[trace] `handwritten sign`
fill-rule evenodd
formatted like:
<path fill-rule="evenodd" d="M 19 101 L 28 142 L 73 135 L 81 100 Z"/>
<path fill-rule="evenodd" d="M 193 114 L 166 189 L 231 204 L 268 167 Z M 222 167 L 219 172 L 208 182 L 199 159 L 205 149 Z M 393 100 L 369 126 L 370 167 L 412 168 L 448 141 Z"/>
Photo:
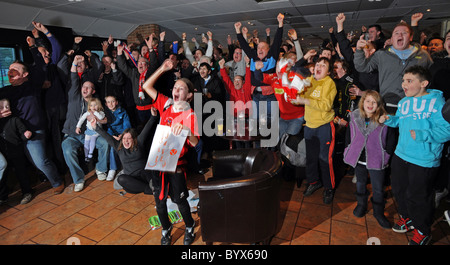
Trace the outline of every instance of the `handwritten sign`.
<path fill-rule="evenodd" d="M 157 125 L 157 126 L 146 165 L 145 169 L 152 170 L 167 172 L 175 172 L 177 164 L 181 151 L 186 140 L 188 134 L 188 130 L 182 130 L 180 135 L 176 136 L 171 132 L 171 128 L 169 126 L 161 125 Z"/>

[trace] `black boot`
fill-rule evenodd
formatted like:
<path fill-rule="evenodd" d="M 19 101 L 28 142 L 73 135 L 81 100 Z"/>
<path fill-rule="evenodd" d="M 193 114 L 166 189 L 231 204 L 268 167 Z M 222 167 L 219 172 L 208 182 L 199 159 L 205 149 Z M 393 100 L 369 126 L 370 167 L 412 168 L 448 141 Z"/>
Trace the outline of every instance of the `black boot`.
<path fill-rule="evenodd" d="M 365 194 L 355 193 L 357 201 L 357 205 L 354 210 L 353 213 L 355 216 L 360 218 L 364 216 L 366 216 L 365 215 L 367 211 L 367 205 L 368 197 L 369 193 L 367 191 Z"/>
<path fill-rule="evenodd" d="M 391 224 L 390 223 L 387 219 L 384 214 L 385 203 L 383 201 L 382 203 L 374 202 L 372 198 L 373 210 L 374 216 L 378 222 L 380 226 L 384 228 L 389 229 L 391 228 Z"/>
<path fill-rule="evenodd" d="M 194 230 L 195 224 L 191 227 L 186 227 L 184 241 L 184 245 L 190 245 L 194 242 L 195 236 Z"/>
<path fill-rule="evenodd" d="M 168 230 L 162 230 L 161 243 L 161 245 L 171 245 L 171 242 L 172 238 L 171 233 L 173 228 L 172 224 Z"/>

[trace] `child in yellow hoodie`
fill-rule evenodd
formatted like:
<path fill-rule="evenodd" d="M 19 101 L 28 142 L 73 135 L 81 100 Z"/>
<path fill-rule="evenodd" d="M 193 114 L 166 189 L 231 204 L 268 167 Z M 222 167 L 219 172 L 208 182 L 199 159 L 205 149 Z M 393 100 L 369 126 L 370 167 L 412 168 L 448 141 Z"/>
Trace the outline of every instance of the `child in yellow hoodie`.
<path fill-rule="evenodd" d="M 305 106 L 305 113 L 304 118 L 306 122 L 305 126 L 304 135 L 306 146 L 306 176 L 309 184 L 304 193 L 304 196 L 310 196 L 317 190 L 323 186 L 324 187 L 323 196 L 323 203 L 330 204 L 334 198 L 335 180 L 332 158 L 334 150 L 335 138 L 335 129 L 333 121 L 335 114 L 333 108 L 333 102 L 337 92 L 335 84 L 333 80 L 330 76 L 331 64 L 327 58 L 319 58 L 315 65 L 314 75 L 307 78 L 311 81 L 311 86 L 307 88 L 303 96 L 297 95 L 297 103 Z"/>

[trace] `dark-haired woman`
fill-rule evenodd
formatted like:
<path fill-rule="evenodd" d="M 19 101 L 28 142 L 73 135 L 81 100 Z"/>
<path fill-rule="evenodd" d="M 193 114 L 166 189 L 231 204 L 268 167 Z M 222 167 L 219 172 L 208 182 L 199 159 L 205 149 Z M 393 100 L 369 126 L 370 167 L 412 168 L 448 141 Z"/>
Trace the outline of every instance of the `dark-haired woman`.
<path fill-rule="evenodd" d="M 150 135 L 152 128 L 158 121 L 158 117 L 156 112 L 152 111 L 153 114 L 144 127 L 139 136 L 133 128 L 126 129 L 122 134 L 122 137 L 119 142 L 99 126 L 96 126 L 95 122 L 91 122 L 94 130 L 100 134 L 117 153 L 123 167 L 123 174 L 119 175 L 117 181 L 123 188 L 126 192 L 134 194 L 143 192 L 145 194 L 153 195 L 152 182 L 152 172 L 144 169 L 147 161 L 149 151 L 145 146 L 150 137 Z"/>

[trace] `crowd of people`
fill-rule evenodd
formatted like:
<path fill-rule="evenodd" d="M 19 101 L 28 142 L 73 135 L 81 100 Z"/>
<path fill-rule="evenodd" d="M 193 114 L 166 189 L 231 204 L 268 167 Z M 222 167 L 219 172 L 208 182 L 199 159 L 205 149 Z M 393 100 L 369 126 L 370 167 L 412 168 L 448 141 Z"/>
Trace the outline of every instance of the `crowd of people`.
<path fill-rule="evenodd" d="M 303 196 L 309 196 L 323 187 L 323 202 L 328 205 L 333 201 L 336 185 L 336 165 L 345 163 L 347 174 L 355 175 L 357 205 L 353 212 L 356 217 L 366 215 L 370 193 L 366 186 L 371 180 L 373 212 L 380 226 L 402 233 L 412 230 L 414 234 L 409 244 L 426 244 L 430 242 L 433 211 L 448 193 L 450 176 L 449 163 L 450 122 L 449 118 L 450 48 L 450 30 L 443 38 L 434 36 L 427 38 L 417 29 L 423 14 L 412 14 L 410 25 L 402 20 L 392 30 L 392 35 L 388 39 L 379 25 L 363 26 L 360 37 L 344 30 L 345 14 L 336 16 L 336 29 L 330 28 L 330 38 L 325 40 L 320 50 L 302 50 L 296 30 L 290 29 L 284 38 L 284 15 L 277 15 L 278 27 L 272 39 L 270 28 L 262 38 L 255 30 L 252 35 L 239 21 L 234 24 L 236 41 L 229 34 L 227 48 L 214 41 L 212 31 L 202 36 L 201 45 L 192 37 L 196 50 L 192 50 L 186 34 L 166 45 L 165 32 L 150 34 L 142 44 L 115 44 L 112 35 L 103 44 L 103 58 L 80 48 L 83 37 L 75 37 L 72 49 L 64 52 L 55 36 L 41 23 L 33 22 L 34 28 L 27 41 L 34 60 L 30 65 L 18 60 L 10 65 L 8 75 L 10 85 L 0 88 L 0 203 L 7 202 L 8 193 L 6 169 L 12 166 L 21 188 L 23 205 L 33 199 L 33 192 L 25 163 L 27 159 L 43 174 L 53 187 L 54 194 L 62 193 L 67 184 L 62 176 L 68 171 L 73 180 L 75 193 L 84 189 L 85 164 L 94 164 L 98 180 L 114 181 L 127 192 L 154 195 L 158 215 L 162 224 L 161 245 L 171 244 L 172 225 L 168 217 L 166 200 L 169 196 L 178 205 L 186 226 L 184 244 L 193 243 L 195 225 L 187 200 L 186 178 L 190 170 L 205 173 L 201 160 L 210 158 L 211 152 L 221 147 L 218 137 L 199 135 L 199 127 L 208 116 L 205 112 L 199 121 L 192 107 L 194 96 L 201 97 L 203 103 L 217 101 L 225 106 L 226 101 L 236 102 L 235 107 L 229 115 L 261 118 L 260 102 L 267 103 L 267 120 L 273 120 L 271 104 L 279 105 L 279 137 L 303 134 L 306 148 L 306 186 Z M 156 124 L 167 125 L 176 136 L 187 129 L 188 135 L 174 173 L 144 170 Z M 399 221 L 392 225 L 384 215 L 386 185 L 391 185 L 394 197 L 398 203 Z M 270 149 L 280 150 L 280 143 Z"/>

